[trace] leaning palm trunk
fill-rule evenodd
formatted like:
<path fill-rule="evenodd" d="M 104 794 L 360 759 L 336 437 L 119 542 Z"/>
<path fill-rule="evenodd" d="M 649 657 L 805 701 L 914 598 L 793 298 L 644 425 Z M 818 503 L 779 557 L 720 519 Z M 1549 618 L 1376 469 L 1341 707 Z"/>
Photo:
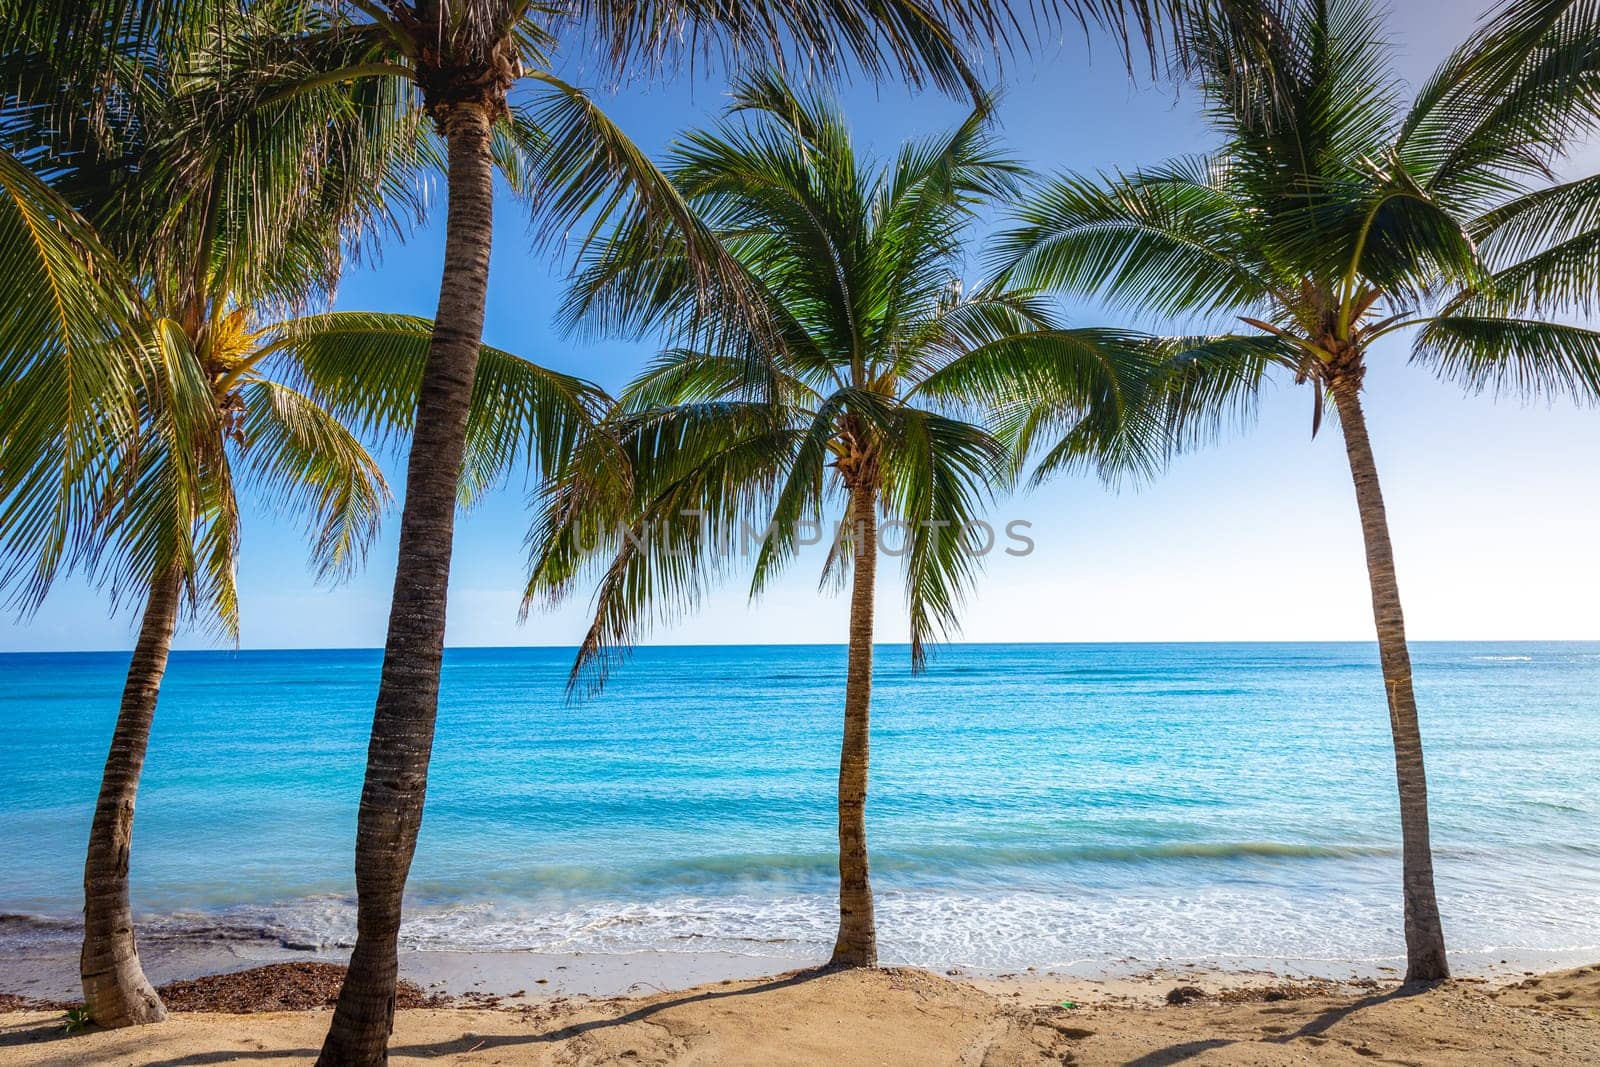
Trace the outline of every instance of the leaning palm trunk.
<path fill-rule="evenodd" d="M 870 706 L 872 678 L 874 603 L 877 546 L 875 492 L 870 483 L 853 487 L 850 496 L 854 560 L 844 724 L 838 783 L 838 836 L 840 884 L 838 933 L 830 964 L 837 967 L 874 967 L 877 962 L 877 945 L 866 836 L 865 811 L 869 765 Z"/>
<path fill-rule="evenodd" d="M 165 1007 L 144 973 L 136 951 L 129 891 L 129 862 L 136 797 L 161 684 L 177 622 L 181 585 L 178 571 L 152 585 L 125 685 L 91 827 L 84 873 L 84 937 L 80 960 L 80 975 L 86 1010 L 98 1025 L 116 1028 L 165 1020 Z"/>
<path fill-rule="evenodd" d="M 1336 376 L 1329 384 L 1340 418 L 1362 522 L 1381 663 L 1389 706 L 1399 795 L 1402 836 L 1404 912 L 1408 982 L 1438 981 L 1449 976 L 1442 925 L 1435 893 L 1424 760 L 1409 653 L 1384 502 L 1360 399 L 1361 371 Z"/>
<path fill-rule="evenodd" d="M 492 229 L 492 162 L 489 149 L 491 115 L 484 105 L 465 103 L 445 108 L 441 119 L 449 149 L 447 235 L 438 313 L 420 391 L 415 433 L 409 458 L 394 593 L 358 820 L 356 858 L 358 909 L 357 941 L 318 1064 L 383 1064 L 393 1023 L 402 899 L 423 812 L 436 713 L 457 492 L 485 310 Z"/>

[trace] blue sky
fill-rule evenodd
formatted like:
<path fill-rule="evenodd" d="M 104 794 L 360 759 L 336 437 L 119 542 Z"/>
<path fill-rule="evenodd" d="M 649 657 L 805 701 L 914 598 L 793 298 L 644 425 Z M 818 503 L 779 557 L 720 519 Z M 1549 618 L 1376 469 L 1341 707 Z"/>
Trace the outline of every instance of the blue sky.
<path fill-rule="evenodd" d="M 1155 486 L 1112 492 L 1090 480 L 1061 481 L 996 504 L 997 520 L 1028 519 L 1038 549 L 1023 559 L 994 554 L 965 615 L 964 639 L 979 641 L 1263 640 L 1372 639 L 1372 623 L 1353 495 L 1337 431 L 1310 438 L 1310 398 L 1286 383 L 1268 394 L 1259 424 L 1212 449 L 1185 457 Z M 1416 639 L 1599 638 L 1600 568 L 1600 411 L 1470 397 L 1405 364 L 1404 344 L 1379 351 L 1367 383 L 1370 428 L 1384 481 L 1411 635 Z M 1040 169 L 1128 167 L 1208 147 L 1191 101 L 1167 86 L 1132 85 L 1111 49 L 1069 34 L 1008 65 L 1000 114 L 1003 135 L 1014 154 Z M 240 574 L 244 647 L 371 647 L 382 643 L 395 555 L 396 510 L 362 575 L 334 590 L 311 581 L 300 529 L 252 506 L 247 509 Z M 585 599 L 516 624 L 527 514 L 519 482 L 470 513 L 459 522 L 447 641 L 454 645 L 574 644 L 583 632 Z M 650 355 L 649 345 L 563 338 L 552 327 L 565 265 L 529 252 L 527 219 L 510 200 L 499 203 L 486 340 L 615 389 Z M 692 617 L 655 629 L 654 640 L 689 643 L 841 642 L 845 632 L 845 598 L 816 592 L 820 557 L 811 556 L 752 607 L 734 581 Z M 442 235 L 434 225 L 345 277 L 339 307 L 432 314 L 437 291 Z M 108 616 L 101 598 L 81 583 L 67 582 L 32 620 L 0 619 L 0 650 L 129 648 L 134 619 Z M 839 93 L 859 141 L 887 154 L 904 138 L 938 131 L 962 117 L 961 105 L 936 96 L 857 84 Z M 680 81 L 604 93 L 608 110 L 643 146 L 656 151 L 679 129 L 707 121 L 722 104 L 721 85 Z M 1406 0 L 1391 17 L 1399 71 L 1415 85 L 1471 27 L 1476 3 Z M 881 568 L 879 640 L 903 641 L 905 625 L 897 574 Z M 1127 316 L 1076 306 L 1069 315 L 1076 324 L 1127 323 Z M 206 636 L 184 634 L 178 647 L 212 647 Z M 1600 154 L 1586 151 L 1572 167 L 1591 171 Z M 391 480 L 399 490 L 402 471 L 391 461 Z"/>

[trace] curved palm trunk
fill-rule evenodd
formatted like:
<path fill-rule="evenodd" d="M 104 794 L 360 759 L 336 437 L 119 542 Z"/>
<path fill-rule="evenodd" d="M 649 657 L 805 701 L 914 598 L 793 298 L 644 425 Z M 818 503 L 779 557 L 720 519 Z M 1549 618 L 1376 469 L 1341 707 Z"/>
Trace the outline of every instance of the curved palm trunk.
<path fill-rule="evenodd" d="M 1378 641 L 1390 713 L 1400 805 L 1403 854 L 1404 925 L 1407 948 L 1407 982 L 1439 981 L 1449 976 L 1442 925 L 1435 892 L 1430 837 L 1425 766 L 1408 648 L 1385 507 L 1360 399 L 1361 377 L 1354 375 L 1336 378 L 1330 386 L 1340 418 L 1362 523 Z"/>
<path fill-rule="evenodd" d="M 437 706 L 457 489 L 464 448 L 466 421 L 481 343 L 492 232 L 492 164 L 489 152 L 490 114 L 485 106 L 465 104 L 452 107 L 442 115 L 449 151 L 447 235 L 438 313 L 421 385 L 416 427 L 409 459 L 394 592 L 358 820 L 355 867 L 358 901 L 357 941 L 318 1064 L 384 1064 L 394 1011 L 402 898 L 422 818 Z"/>
<path fill-rule="evenodd" d="M 877 539 L 874 488 L 867 484 L 851 490 L 851 515 L 855 544 L 844 724 L 838 784 L 838 835 L 840 886 L 840 923 L 830 967 L 874 967 L 877 962 L 877 943 L 866 837 L 865 812 L 869 765 L 870 704 L 872 677 L 874 596 L 877 555 Z"/>
<path fill-rule="evenodd" d="M 84 870 L 84 937 L 80 959 L 80 976 L 86 1009 L 97 1025 L 118 1027 L 163 1021 L 166 1010 L 143 971 L 136 949 L 129 892 L 129 862 L 136 796 L 161 685 L 177 623 L 182 584 L 177 571 L 151 586 L 124 689 L 92 822 Z"/>

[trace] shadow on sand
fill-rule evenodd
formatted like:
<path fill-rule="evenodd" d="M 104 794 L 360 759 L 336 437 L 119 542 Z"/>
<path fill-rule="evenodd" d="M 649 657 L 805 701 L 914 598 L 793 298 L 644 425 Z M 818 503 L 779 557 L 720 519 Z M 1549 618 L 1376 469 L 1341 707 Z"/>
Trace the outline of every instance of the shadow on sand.
<path fill-rule="evenodd" d="M 390 1054 L 427 1059 L 520 1046 L 558 1043 L 589 1033 L 639 1022 L 665 1010 L 696 1003 L 760 994 L 803 984 L 834 971 L 824 967 L 786 973 L 757 984 L 726 990 L 719 989 L 678 996 L 652 1003 L 616 1017 L 581 1022 L 546 1031 L 522 1035 L 469 1036 L 438 1043 L 390 1046 Z M 192 1054 L 150 1062 L 146 1067 L 190 1067 L 229 1062 L 287 1060 L 305 1062 L 315 1058 L 319 1050 L 311 1048 L 267 1050 L 234 1050 Z M 42 1061 L 40 1067 L 74 1067 L 82 1063 L 81 1054 L 71 1048 L 73 1036 L 64 1032 L 59 1022 L 52 1020 L 0 1034 L 0 1048 L 47 1042 L 62 1043 L 61 1057 Z"/>
<path fill-rule="evenodd" d="M 1438 987 L 1439 983 L 1406 985 L 1381 994 L 1375 994 L 1322 1012 L 1296 1030 L 1258 1039 L 1207 1039 L 1173 1045 L 1143 1055 L 1127 1062 L 1126 1067 L 1170 1067 L 1218 1048 L 1244 1043 L 1262 1042 L 1284 1044 L 1306 1037 L 1318 1037 L 1343 1020 L 1361 1011 L 1383 1003 L 1426 993 Z"/>

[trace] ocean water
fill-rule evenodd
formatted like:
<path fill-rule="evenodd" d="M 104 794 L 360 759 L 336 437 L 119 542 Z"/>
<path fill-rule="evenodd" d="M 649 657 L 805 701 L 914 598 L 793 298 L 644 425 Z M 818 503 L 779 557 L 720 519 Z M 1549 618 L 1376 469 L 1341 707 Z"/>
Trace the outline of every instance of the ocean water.
<path fill-rule="evenodd" d="M 1375 964 L 1402 952 L 1396 803 L 1383 693 L 1374 647 L 1362 644 L 948 646 L 923 676 L 912 677 L 904 647 L 879 647 L 868 829 L 886 961 L 985 970 L 1081 967 L 1095 962 L 1247 959 Z M 406 946 L 571 951 L 726 950 L 798 960 L 823 954 L 833 935 L 835 781 L 845 650 L 826 646 L 643 649 L 595 701 L 564 701 L 567 649 L 454 649 L 448 652 L 427 811 L 411 881 Z M 333 951 L 353 938 L 352 833 L 380 655 L 375 651 L 175 653 L 161 700 L 138 809 L 132 866 L 134 904 L 148 931 L 257 936 Z M 1437 644 L 1413 648 L 1430 775 L 1439 892 L 1451 946 L 1479 957 L 1600 953 L 1600 643 Z M 78 910 L 83 847 L 127 656 L 114 654 L 0 654 L 0 912 L 15 916 L 0 932 L 11 948 Z"/>

